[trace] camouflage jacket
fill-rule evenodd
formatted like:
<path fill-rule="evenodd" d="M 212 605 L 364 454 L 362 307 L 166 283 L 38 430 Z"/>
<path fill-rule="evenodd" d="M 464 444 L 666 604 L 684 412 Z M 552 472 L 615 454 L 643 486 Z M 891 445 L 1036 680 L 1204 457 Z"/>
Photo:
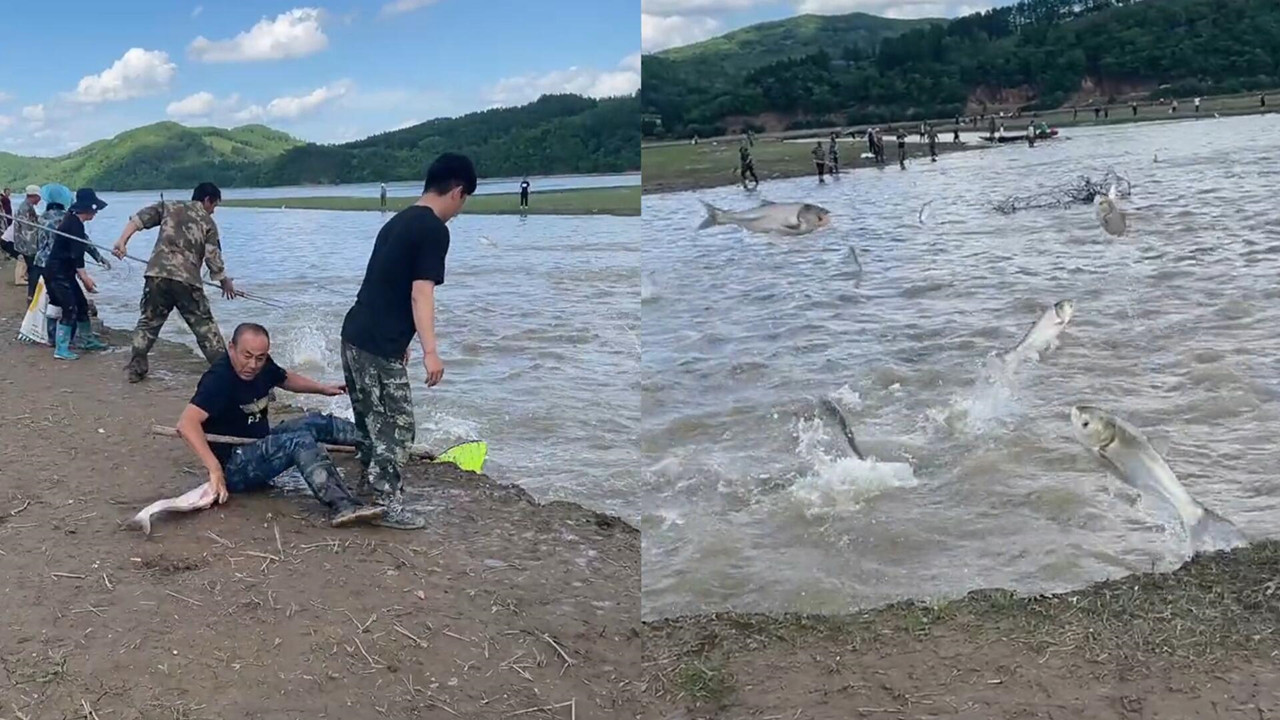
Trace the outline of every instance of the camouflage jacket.
<path fill-rule="evenodd" d="M 14 230 L 14 248 L 20 255 L 33 256 L 37 252 L 39 240 L 39 228 L 36 224 L 39 219 L 34 207 L 24 198 L 17 210 L 15 217 L 24 222 L 18 222 Z"/>
<path fill-rule="evenodd" d="M 202 263 L 208 266 L 211 281 L 219 282 L 225 278 L 225 271 L 217 226 L 212 218 L 198 201 L 161 201 L 140 210 L 130 218 L 139 228 L 148 229 L 159 226 L 160 230 L 144 275 L 148 277 L 167 278 L 198 287 L 202 285 L 200 267 Z"/>

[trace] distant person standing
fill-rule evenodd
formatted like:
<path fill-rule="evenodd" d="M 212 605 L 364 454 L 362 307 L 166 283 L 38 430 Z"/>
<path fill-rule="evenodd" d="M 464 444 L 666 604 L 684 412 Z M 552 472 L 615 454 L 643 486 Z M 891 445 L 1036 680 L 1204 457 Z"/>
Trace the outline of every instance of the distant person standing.
<path fill-rule="evenodd" d="M 1260 94 L 1260 107 L 1265 109 L 1266 105 L 1266 94 L 1264 93 L 1265 94 Z"/>
<path fill-rule="evenodd" d="M 520 205 L 521 209 L 528 209 L 528 204 L 530 187 L 530 183 L 526 175 L 520 185 Z"/>
<path fill-rule="evenodd" d="M 1198 114 L 1200 111 L 1202 98 L 1197 96 L 1194 100 L 1195 112 Z"/>
<path fill-rule="evenodd" d="M 423 352 L 428 387 L 435 387 L 443 378 L 444 366 L 439 354 L 435 329 L 435 291 L 445 280 L 445 262 L 451 238 L 446 224 L 459 213 L 477 186 L 476 171 L 470 159 L 457 153 L 443 153 L 428 168 L 421 197 L 414 204 L 396 213 L 378 232 L 356 300 L 344 318 L 341 333 L 341 354 L 344 374 L 359 436 L 358 457 L 364 472 L 356 493 L 372 490 L 387 510 L 377 525 L 408 530 L 425 527 L 425 519 L 404 507 L 402 473 L 416 429 L 411 390 L 407 373 L 410 343 L 416 333 Z"/>
<path fill-rule="evenodd" d="M 824 175 L 826 167 L 826 155 L 821 141 L 818 141 L 811 152 L 815 165 L 820 183 L 826 182 Z"/>
<path fill-rule="evenodd" d="M 750 175 L 755 185 L 758 186 L 759 181 L 754 170 L 753 161 L 748 147 L 745 143 L 739 147 L 740 161 L 740 177 L 745 190 L 747 187 L 747 176 Z"/>
<path fill-rule="evenodd" d="M 380 183 L 380 209 L 385 210 L 387 206 L 387 191 L 385 183 Z"/>
<path fill-rule="evenodd" d="M 1175 98 L 1172 102 L 1171 109 L 1171 113 L 1177 114 L 1176 113 L 1178 109 L 1178 102 Z"/>
<path fill-rule="evenodd" d="M 898 154 L 899 164 L 901 169 L 905 169 L 906 149 L 906 142 L 907 134 L 904 128 L 898 129 L 896 138 L 897 140 Z"/>
<path fill-rule="evenodd" d="M 145 272 L 139 319 L 132 337 L 131 358 L 126 367 L 129 383 L 141 382 L 149 372 L 148 355 L 172 311 L 176 308 L 192 332 L 204 357 L 212 365 L 226 350 L 226 345 L 202 287 L 201 264 L 208 266 L 210 279 L 220 284 L 223 296 L 229 300 L 237 297 L 232 278 L 226 276 L 218 229 L 212 216 L 221 199 L 220 189 L 211 182 L 202 182 L 194 188 L 191 201 L 162 201 L 140 209 L 129 220 L 113 248 L 113 255 L 124 260 L 129 239 L 139 231 L 159 226 L 159 231 Z"/>
<path fill-rule="evenodd" d="M 1095 107 L 1094 109 L 1095 117 L 1095 121 L 1099 120 L 1100 118 L 1101 112 L 1101 108 L 1099 107 Z"/>
<path fill-rule="evenodd" d="M 937 150 L 938 134 L 934 128 L 930 125 L 928 136 L 928 144 L 932 162 L 936 162 L 938 157 Z"/>
<path fill-rule="evenodd" d="M 833 177 L 839 175 L 839 161 L 837 133 L 833 132 L 830 135 L 827 155 L 829 172 Z"/>
<path fill-rule="evenodd" d="M 1131 105 L 1132 117 L 1136 117 L 1138 113 L 1138 107 L 1136 101 L 1131 101 Z M 1197 112 L 1198 110 L 1198 100 L 1197 102 Z"/>

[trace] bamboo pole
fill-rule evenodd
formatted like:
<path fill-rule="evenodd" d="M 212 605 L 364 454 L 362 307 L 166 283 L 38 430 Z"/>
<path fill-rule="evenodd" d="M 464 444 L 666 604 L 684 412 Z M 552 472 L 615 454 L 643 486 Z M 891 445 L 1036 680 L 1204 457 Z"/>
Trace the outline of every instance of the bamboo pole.
<path fill-rule="evenodd" d="M 212 434 L 205 435 L 208 442 L 213 443 L 244 445 L 255 443 L 259 439 L 237 437 Z M 156 435 L 171 437 L 182 437 L 176 428 L 158 425 L 152 425 L 151 432 Z M 356 448 L 352 446 L 321 443 L 321 447 L 330 452 L 351 454 L 356 452 Z M 434 461 L 437 457 L 428 451 L 412 447 L 408 453 L 413 457 Z"/>

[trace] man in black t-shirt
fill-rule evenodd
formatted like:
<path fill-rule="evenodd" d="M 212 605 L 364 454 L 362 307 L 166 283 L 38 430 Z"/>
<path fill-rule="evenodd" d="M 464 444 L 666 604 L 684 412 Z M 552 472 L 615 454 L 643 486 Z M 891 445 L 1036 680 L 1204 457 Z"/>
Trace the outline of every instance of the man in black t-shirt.
<path fill-rule="evenodd" d="M 355 303 L 345 316 L 341 336 L 344 373 L 360 437 L 359 458 L 365 471 L 360 490 L 372 489 L 387 509 L 378 524 L 396 529 L 415 529 L 425 526 L 425 520 L 403 508 L 401 471 L 415 436 L 415 421 L 407 369 L 409 345 L 416 333 L 422 347 L 429 388 L 440 382 L 444 371 L 435 340 L 435 288 L 444 282 L 445 261 L 451 239 L 446 223 L 460 212 L 467 198 L 476 191 L 477 178 L 473 163 L 465 156 L 445 152 L 429 166 L 421 199 L 392 217 L 378 233 Z"/>
<path fill-rule="evenodd" d="M 528 205 L 530 184 L 528 178 L 525 176 L 520 185 L 520 207 L 523 209 L 527 209 Z"/>
<path fill-rule="evenodd" d="M 195 393 L 178 421 L 177 430 L 207 469 L 217 503 L 225 502 L 229 494 L 269 488 L 277 476 L 295 466 L 315 497 L 330 509 L 330 524 L 335 527 L 381 517 L 384 508 L 366 505 L 353 497 L 321 443 L 357 446 L 359 438 L 353 422 L 316 412 L 270 427 L 268 413 L 271 391 L 277 387 L 296 393 L 336 396 L 344 393 L 344 386 L 325 385 L 280 368 L 270 357 L 270 339 L 266 328 L 247 322 L 237 327 L 225 354 L 215 360 L 201 378 Z M 209 441 L 208 434 L 257 439 L 253 444 L 236 445 Z"/>

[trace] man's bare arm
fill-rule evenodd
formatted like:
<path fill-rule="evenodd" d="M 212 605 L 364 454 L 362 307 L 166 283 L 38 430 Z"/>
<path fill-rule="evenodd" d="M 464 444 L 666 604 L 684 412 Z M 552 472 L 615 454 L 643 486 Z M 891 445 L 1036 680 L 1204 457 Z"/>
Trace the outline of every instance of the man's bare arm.
<path fill-rule="evenodd" d="M 346 390 L 345 385 L 331 385 L 323 384 L 301 375 L 293 372 L 288 372 L 285 381 L 279 386 L 285 390 L 291 392 L 303 394 L 314 394 L 332 396 L 343 394 Z"/>
<path fill-rule="evenodd" d="M 193 404 L 188 404 L 176 424 L 176 430 L 200 460 L 208 472 L 214 490 L 219 502 L 225 501 L 227 494 L 224 472 L 220 462 L 210 447 L 202 425 L 208 417 L 208 413 Z"/>
<path fill-rule="evenodd" d="M 412 308 L 415 327 L 424 352 L 423 362 L 427 373 L 427 383 L 429 387 L 438 384 L 443 377 L 444 369 L 443 363 L 438 354 L 434 325 L 434 293 L 435 283 L 429 280 L 415 280 L 412 285 Z"/>

